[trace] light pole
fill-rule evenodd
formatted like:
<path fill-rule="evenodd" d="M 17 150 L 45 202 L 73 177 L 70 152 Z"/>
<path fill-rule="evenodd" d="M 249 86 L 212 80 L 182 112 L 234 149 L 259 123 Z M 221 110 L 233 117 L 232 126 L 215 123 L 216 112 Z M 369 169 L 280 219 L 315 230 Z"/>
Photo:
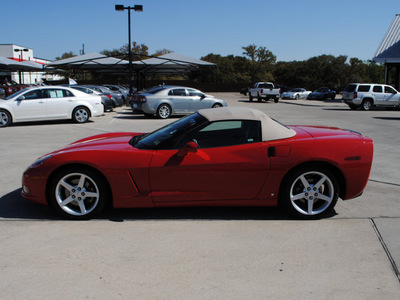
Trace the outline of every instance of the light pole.
<path fill-rule="evenodd" d="M 130 11 L 133 10 L 141 12 L 143 11 L 143 6 L 141 5 L 134 5 L 133 7 L 127 6 L 129 7 L 124 7 L 124 5 L 115 5 L 115 10 L 118 11 L 122 11 L 126 9 L 128 10 L 128 41 L 129 61 L 128 73 L 129 79 L 129 96 L 132 96 L 133 92 L 132 81 L 132 58 L 131 39 L 131 16 Z"/>
<path fill-rule="evenodd" d="M 14 52 L 20 52 L 19 61 L 22 62 L 23 60 L 23 52 L 27 52 L 30 50 L 26 48 L 21 48 L 23 49 L 14 49 Z M 24 83 L 22 81 L 22 73 L 23 72 L 19 71 L 19 82 L 20 84 Z"/>

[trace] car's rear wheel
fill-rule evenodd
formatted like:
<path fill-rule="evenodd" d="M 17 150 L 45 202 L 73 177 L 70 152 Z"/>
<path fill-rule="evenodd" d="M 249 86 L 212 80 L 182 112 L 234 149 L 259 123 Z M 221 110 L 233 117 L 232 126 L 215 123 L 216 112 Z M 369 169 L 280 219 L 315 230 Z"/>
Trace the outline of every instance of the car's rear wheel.
<path fill-rule="evenodd" d="M 215 103 L 212 107 L 213 108 L 219 108 L 223 106 L 219 103 Z"/>
<path fill-rule="evenodd" d="M 249 90 L 249 101 L 253 101 L 253 98 Z"/>
<path fill-rule="evenodd" d="M 76 108 L 75 108 L 72 114 L 72 120 L 77 123 L 84 123 L 88 121 L 89 119 L 90 113 L 88 109 L 84 107 L 78 107 Z"/>
<path fill-rule="evenodd" d="M 368 99 L 367 99 L 363 101 L 362 104 L 362 109 L 366 111 L 370 110 L 372 108 L 373 104 L 372 100 Z"/>
<path fill-rule="evenodd" d="M 274 103 L 278 103 L 279 101 L 279 97 L 275 97 L 274 99 Z"/>
<path fill-rule="evenodd" d="M 338 200 L 339 190 L 338 182 L 335 176 L 327 169 L 323 167 L 310 165 L 293 172 L 285 179 L 280 192 L 280 202 L 292 216 L 302 219 L 318 219 L 327 214 L 331 213 Z"/>
<path fill-rule="evenodd" d="M 171 109 L 169 105 L 167 104 L 162 104 L 158 107 L 157 112 L 157 117 L 163 119 L 167 119 L 171 114 Z"/>
<path fill-rule="evenodd" d="M 297 100 L 299 99 L 299 95 L 297 93 L 295 96 L 296 101 Z"/>
<path fill-rule="evenodd" d="M 66 217 L 73 219 L 89 219 L 99 214 L 104 209 L 108 193 L 108 189 L 105 180 L 96 172 L 90 169 L 82 168 L 77 168 L 71 167 L 57 173 L 51 182 L 48 190 L 49 204 L 53 206 L 59 213 Z"/>
<path fill-rule="evenodd" d="M 4 127 L 8 126 L 12 123 L 12 119 L 10 114 L 9 112 L 4 110 L 0 110 L 0 127 Z"/>
<path fill-rule="evenodd" d="M 259 95 L 261 94 L 257 94 L 257 101 L 260 102 L 262 101 L 262 97 Z"/>

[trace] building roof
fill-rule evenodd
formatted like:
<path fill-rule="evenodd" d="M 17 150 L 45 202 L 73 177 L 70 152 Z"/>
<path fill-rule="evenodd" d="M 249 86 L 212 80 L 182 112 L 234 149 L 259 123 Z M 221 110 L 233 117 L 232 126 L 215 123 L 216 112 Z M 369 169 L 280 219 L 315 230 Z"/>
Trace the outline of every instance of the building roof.
<path fill-rule="evenodd" d="M 373 61 L 380 63 L 400 63 L 400 14 L 396 14 L 394 19 L 383 40 L 377 50 L 373 59 Z"/>

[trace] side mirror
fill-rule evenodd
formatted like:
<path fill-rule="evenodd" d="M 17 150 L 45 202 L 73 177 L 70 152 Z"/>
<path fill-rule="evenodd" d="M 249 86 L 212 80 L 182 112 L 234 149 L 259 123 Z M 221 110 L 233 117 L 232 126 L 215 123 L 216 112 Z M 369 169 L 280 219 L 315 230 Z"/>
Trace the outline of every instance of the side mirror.
<path fill-rule="evenodd" d="M 204 94 L 202 94 L 200 98 L 202 99 L 206 98 L 206 95 Z"/>
<path fill-rule="evenodd" d="M 17 98 L 17 101 L 20 101 L 25 100 L 25 97 L 23 96 L 21 96 Z"/>
<path fill-rule="evenodd" d="M 192 153 L 196 153 L 198 151 L 198 147 L 196 143 L 192 141 L 188 141 L 183 147 L 181 147 L 177 153 L 177 156 L 182 157 L 186 156 L 187 154 L 191 152 Z"/>

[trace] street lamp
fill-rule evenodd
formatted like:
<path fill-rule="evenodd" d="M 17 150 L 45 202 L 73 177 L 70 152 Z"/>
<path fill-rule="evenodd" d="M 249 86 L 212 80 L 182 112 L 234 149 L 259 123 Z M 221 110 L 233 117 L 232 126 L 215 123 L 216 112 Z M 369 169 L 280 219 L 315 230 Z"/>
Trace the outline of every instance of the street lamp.
<path fill-rule="evenodd" d="M 21 48 L 23 49 L 14 49 L 14 52 L 20 52 L 19 61 L 22 62 L 23 60 L 23 52 L 27 52 L 30 50 L 26 48 Z M 20 84 L 24 83 L 22 81 L 22 71 L 19 71 L 19 82 Z"/>
<path fill-rule="evenodd" d="M 133 7 L 127 6 L 129 7 L 124 7 L 124 5 L 115 5 L 115 10 L 118 11 L 122 11 L 126 9 L 128 10 L 128 40 L 129 60 L 129 69 L 128 73 L 129 79 L 129 96 L 132 96 L 133 91 L 132 82 L 132 58 L 131 39 L 131 16 L 130 11 L 133 10 L 141 12 L 143 11 L 143 6 L 141 5 L 134 5 Z"/>

